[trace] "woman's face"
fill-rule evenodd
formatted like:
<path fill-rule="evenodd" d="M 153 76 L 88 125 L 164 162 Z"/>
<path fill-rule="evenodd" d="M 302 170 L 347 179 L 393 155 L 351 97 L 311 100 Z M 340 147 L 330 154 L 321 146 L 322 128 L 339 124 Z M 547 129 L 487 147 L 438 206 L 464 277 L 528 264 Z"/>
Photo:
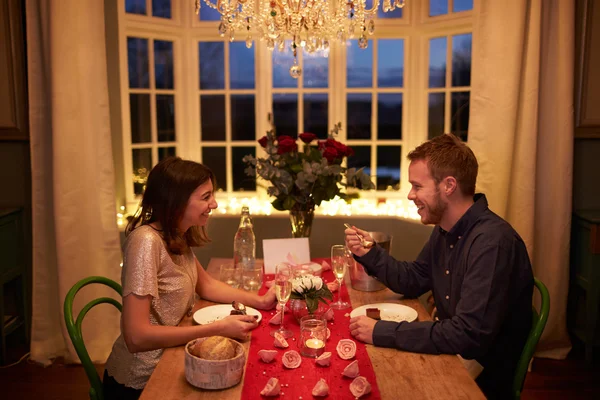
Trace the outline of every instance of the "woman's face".
<path fill-rule="evenodd" d="M 213 194 L 213 185 L 210 179 L 203 184 L 197 187 L 188 200 L 188 202 L 182 218 L 178 227 L 181 232 L 186 232 L 191 226 L 204 226 L 208 219 L 212 210 L 217 208 L 218 206 Z"/>

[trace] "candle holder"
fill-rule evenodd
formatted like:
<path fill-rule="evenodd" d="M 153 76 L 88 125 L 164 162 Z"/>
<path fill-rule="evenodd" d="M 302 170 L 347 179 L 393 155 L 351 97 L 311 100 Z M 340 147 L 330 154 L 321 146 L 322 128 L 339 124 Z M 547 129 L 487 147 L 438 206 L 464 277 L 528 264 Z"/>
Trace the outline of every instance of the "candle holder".
<path fill-rule="evenodd" d="M 300 339 L 298 344 L 302 355 L 308 357 L 315 358 L 319 356 L 324 352 L 327 333 L 327 320 L 321 315 L 314 314 L 303 316 L 300 320 Z"/>

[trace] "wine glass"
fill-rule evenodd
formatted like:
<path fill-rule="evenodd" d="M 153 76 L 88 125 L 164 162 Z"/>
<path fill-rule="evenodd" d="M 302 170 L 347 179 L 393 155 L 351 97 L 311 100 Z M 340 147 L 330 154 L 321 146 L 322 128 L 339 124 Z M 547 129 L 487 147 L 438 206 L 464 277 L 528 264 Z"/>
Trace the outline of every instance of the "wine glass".
<path fill-rule="evenodd" d="M 291 280 L 293 276 L 292 274 L 292 270 L 288 264 L 282 263 L 276 266 L 275 281 L 275 293 L 280 306 L 281 318 L 281 324 L 279 329 L 271 332 L 271 336 L 274 336 L 277 332 L 285 338 L 293 337 L 293 332 L 284 328 L 284 319 L 285 305 L 290 297 L 292 289 L 292 284 Z"/>
<path fill-rule="evenodd" d="M 332 270 L 339 284 L 338 293 L 338 301 L 329 304 L 331 308 L 339 310 L 345 309 L 350 307 L 349 303 L 341 300 L 341 290 L 345 274 L 351 262 L 353 261 L 352 254 L 345 245 L 334 245 L 331 249 L 331 254 Z"/>

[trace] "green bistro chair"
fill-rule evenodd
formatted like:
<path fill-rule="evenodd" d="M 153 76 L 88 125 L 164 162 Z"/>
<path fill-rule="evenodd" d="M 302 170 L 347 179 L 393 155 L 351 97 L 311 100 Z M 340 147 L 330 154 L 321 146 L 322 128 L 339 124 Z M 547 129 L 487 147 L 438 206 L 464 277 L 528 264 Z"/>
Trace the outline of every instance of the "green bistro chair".
<path fill-rule="evenodd" d="M 540 338 L 543 332 L 548 318 L 550 306 L 550 298 L 549 293 L 545 285 L 538 279 L 534 277 L 534 284 L 540 292 L 541 298 L 541 305 L 539 315 L 534 306 L 532 309 L 532 325 L 525 345 L 517 365 L 513 385 L 513 392 L 516 399 L 520 399 L 521 394 L 530 361 L 532 358 Z"/>
<path fill-rule="evenodd" d="M 91 386 L 89 393 L 92 400 L 104 400 L 103 393 L 102 382 L 98 373 L 90 358 L 84 343 L 82 333 L 82 323 L 85 316 L 93 307 L 99 304 L 108 303 L 114 305 L 118 310 L 122 312 L 122 304 L 113 298 L 105 297 L 101 297 L 93 300 L 83 307 L 79 313 L 75 321 L 73 317 L 73 304 L 75 296 L 80 289 L 90 284 L 95 283 L 103 284 L 110 287 L 122 296 L 122 289 L 121 285 L 108 278 L 99 276 L 92 276 L 83 279 L 76 283 L 69 291 L 66 296 L 64 304 L 64 314 L 66 326 L 70 337 L 83 366 Z"/>

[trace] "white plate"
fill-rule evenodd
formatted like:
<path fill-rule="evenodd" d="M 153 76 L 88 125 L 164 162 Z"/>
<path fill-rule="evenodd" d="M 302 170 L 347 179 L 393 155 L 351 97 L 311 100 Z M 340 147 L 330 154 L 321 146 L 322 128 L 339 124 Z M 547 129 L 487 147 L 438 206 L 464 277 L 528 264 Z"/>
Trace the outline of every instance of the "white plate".
<path fill-rule="evenodd" d="M 366 314 L 366 308 L 379 308 L 381 320 L 400 322 L 404 321 L 411 322 L 417 319 L 418 314 L 417 311 L 410 307 L 399 304 L 391 303 L 379 303 L 375 304 L 364 305 L 354 309 L 350 314 L 351 318 Z"/>
<path fill-rule="evenodd" d="M 193 318 L 195 322 L 201 325 L 208 324 L 213 322 L 224 318 L 230 315 L 230 313 L 233 309 L 231 304 L 219 304 L 221 305 L 216 305 L 205 307 L 196 311 L 193 315 Z M 253 308 L 246 306 L 246 311 L 247 315 L 257 315 L 258 317 L 257 322 L 260 322 L 262 318 L 262 314 L 260 312 Z"/>

